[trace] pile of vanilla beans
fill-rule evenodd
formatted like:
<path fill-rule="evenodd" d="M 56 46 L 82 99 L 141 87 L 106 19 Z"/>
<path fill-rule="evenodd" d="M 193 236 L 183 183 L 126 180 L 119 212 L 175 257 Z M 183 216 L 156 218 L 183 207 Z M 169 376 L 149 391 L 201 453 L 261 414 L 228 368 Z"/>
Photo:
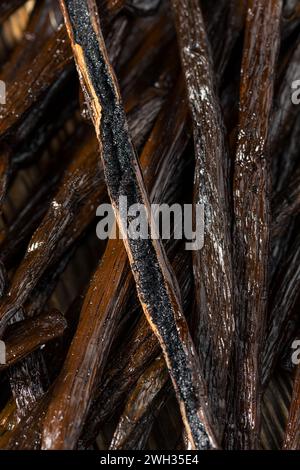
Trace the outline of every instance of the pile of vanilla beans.
<path fill-rule="evenodd" d="M 297 83 L 300 78 L 300 0 L 9 0 L 0 2 L 1 83 L 6 88 L 0 109 L 0 190 L 1 212 L 0 249 L 0 338 L 6 350 L 5 363 L 0 365 L 0 449 L 269 449 L 273 448 L 300 449 L 300 366 L 294 365 L 292 345 L 300 338 L 300 240 L 299 236 L 300 182 L 299 146 L 300 124 Z M 204 245 L 200 250 L 186 251 L 184 240 L 96 239 L 96 208 L 103 203 L 111 203 L 122 234 L 120 196 L 127 196 L 129 204 L 145 204 L 148 229 L 152 225 L 150 203 L 204 205 Z M 15 42 L 7 39 L 9 27 L 16 29 L 22 16 L 22 28 Z"/>

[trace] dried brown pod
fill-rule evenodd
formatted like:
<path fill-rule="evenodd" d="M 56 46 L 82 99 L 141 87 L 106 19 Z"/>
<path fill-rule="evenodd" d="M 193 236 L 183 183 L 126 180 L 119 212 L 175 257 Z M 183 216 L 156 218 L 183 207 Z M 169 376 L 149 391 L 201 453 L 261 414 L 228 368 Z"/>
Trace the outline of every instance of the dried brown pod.
<path fill-rule="evenodd" d="M 231 444 L 233 448 L 251 449 L 259 447 L 261 389 L 260 388 L 261 350 L 265 332 L 267 299 L 270 216 L 269 202 L 270 198 L 270 174 L 267 142 L 268 144 L 269 121 L 273 95 L 275 66 L 279 42 L 279 30 L 282 4 L 281 0 L 251 0 L 248 7 L 241 74 L 239 124 L 238 139 L 234 170 L 234 214 L 235 218 L 234 237 L 236 330 L 236 337 L 234 370 L 238 372 L 234 389 L 234 399 L 235 408 Z"/>
<path fill-rule="evenodd" d="M 6 359 L 5 364 L 0 365 L 0 370 L 5 369 L 16 363 L 41 346 L 63 334 L 67 326 L 65 319 L 59 311 L 53 311 L 48 313 L 44 313 L 35 318 L 16 323 L 10 327 L 5 336 L 4 340 L 6 347 Z"/>
<path fill-rule="evenodd" d="M 221 439 L 225 418 L 225 403 L 228 375 L 228 369 L 234 330 L 234 316 L 232 300 L 232 279 L 231 236 L 230 232 L 231 216 L 229 205 L 229 160 L 226 148 L 221 110 L 215 89 L 215 82 L 210 49 L 199 4 L 196 0 L 179 1 L 175 0 L 172 2 L 177 28 L 182 64 L 185 75 L 190 107 L 192 113 L 195 153 L 196 161 L 194 191 L 194 208 L 202 204 L 205 212 L 204 246 L 193 252 L 196 308 L 195 326 L 197 330 L 194 334 L 204 371 L 205 378 L 208 384 L 209 398 L 217 425 L 219 439 Z"/>

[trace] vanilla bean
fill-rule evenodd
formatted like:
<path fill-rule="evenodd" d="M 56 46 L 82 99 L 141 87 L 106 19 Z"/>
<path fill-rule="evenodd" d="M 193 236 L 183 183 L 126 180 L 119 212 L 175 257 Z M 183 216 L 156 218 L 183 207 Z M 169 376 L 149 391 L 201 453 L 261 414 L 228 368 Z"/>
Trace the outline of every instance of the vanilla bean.
<path fill-rule="evenodd" d="M 195 337 L 208 386 L 209 397 L 217 426 L 219 439 L 221 439 L 225 416 L 225 397 L 227 386 L 229 360 L 231 352 L 234 324 L 232 300 L 232 270 L 230 229 L 231 217 L 229 205 L 229 162 L 224 139 L 224 129 L 220 107 L 216 94 L 211 54 L 199 4 L 196 0 L 174 1 L 172 3 L 177 28 L 182 64 L 184 70 L 193 122 L 194 143 L 196 160 L 194 194 L 194 208 L 199 204 L 204 205 L 205 217 L 205 242 L 201 250 L 193 251 L 197 321 Z"/>
<path fill-rule="evenodd" d="M 158 161 L 161 161 L 162 171 L 166 171 L 168 167 L 168 161 L 172 163 L 173 169 L 178 171 L 178 160 L 184 147 L 184 143 L 188 137 L 185 134 L 185 129 L 184 125 L 186 113 L 186 108 L 179 93 L 176 103 L 176 107 L 182 111 L 174 114 L 174 117 L 166 127 L 166 118 L 169 114 L 169 103 L 166 107 L 161 116 L 150 140 L 147 149 L 143 155 L 142 160 L 147 168 L 148 178 L 152 185 L 156 182 L 153 191 L 157 199 L 164 188 L 174 180 L 171 171 L 166 179 L 163 172 L 157 174 Z M 98 304 L 94 302 L 90 303 L 90 295 L 99 296 L 102 291 L 98 280 L 105 279 L 104 288 L 104 293 L 107 289 L 107 280 L 110 275 L 115 276 L 110 264 L 112 260 L 120 258 L 118 251 L 107 249 L 107 257 L 103 256 L 99 269 L 99 275 L 96 274 L 88 292 L 82 313 L 77 335 L 73 341 L 73 346 L 69 353 L 71 363 L 69 378 L 77 368 L 76 363 L 81 367 L 82 357 L 78 355 L 79 349 L 85 352 L 85 342 L 90 342 L 92 347 L 97 344 L 101 345 L 101 351 L 102 357 L 105 353 L 104 341 L 109 342 L 109 335 L 113 330 L 111 322 L 101 321 L 100 324 L 105 328 L 103 332 L 103 339 L 99 339 L 91 344 L 90 335 L 97 336 L 97 331 L 96 326 L 91 330 L 90 325 L 92 321 L 91 319 L 90 312 Z M 128 281 L 124 281 L 129 274 L 126 254 L 121 242 L 119 244 L 119 250 L 124 253 L 124 258 L 126 269 L 123 268 L 122 282 L 120 284 L 112 283 L 111 285 L 118 294 L 107 293 L 107 300 L 115 298 L 115 294 L 119 296 L 119 301 L 113 307 L 114 316 L 113 321 L 116 322 L 118 318 L 119 308 L 125 301 L 122 297 L 131 291 L 127 287 L 128 282 L 132 286 L 131 275 Z M 162 131 L 172 142 L 174 133 L 176 142 L 169 151 L 168 141 L 164 142 L 161 138 Z M 97 365 L 100 365 L 99 354 L 94 353 L 89 356 L 91 359 L 98 358 Z M 161 142 L 161 145 L 153 150 L 153 140 Z M 100 312 L 96 311 L 96 318 L 101 319 Z M 83 325 L 84 315 L 86 316 L 86 326 Z M 154 336 L 153 338 L 157 348 L 159 347 Z M 88 369 L 92 375 L 91 364 Z M 76 356 L 71 352 L 77 350 Z M 79 398 L 79 389 L 76 397 Z M 111 252 L 116 254 L 113 258 Z M 66 408 L 64 405 L 64 413 L 66 413 Z M 98 287 L 96 293 L 94 287 Z M 76 374 L 77 382 L 79 374 Z M 84 343 L 81 341 L 84 337 Z"/>
<path fill-rule="evenodd" d="M 0 370 L 7 368 L 16 363 L 35 350 L 46 343 L 62 335 L 67 325 L 62 315 L 59 312 L 53 311 L 52 312 L 43 314 L 35 318 L 16 323 L 10 327 L 4 338 L 4 340 L 6 347 L 6 361 L 4 365 L 0 365 Z"/>
<path fill-rule="evenodd" d="M 233 441 L 231 445 L 235 448 L 250 449 L 256 448 L 259 444 L 261 394 L 260 390 L 261 350 L 265 332 L 267 300 L 267 270 L 268 266 L 270 221 L 269 212 L 270 171 L 267 145 L 270 113 L 273 95 L 274 72 L 279 42 L 279 29 L 282 4 L 281 0 L 250 0 L 247 17 L 241 77 L 239 125 L 238 139 L 234 173 L 234 210 L 235 214 L 234 241 L 234 251 L 236 286 L 236 352 L 234 370 L 239 371 L 234 390 L 235 412 L 232 434 Z"/>

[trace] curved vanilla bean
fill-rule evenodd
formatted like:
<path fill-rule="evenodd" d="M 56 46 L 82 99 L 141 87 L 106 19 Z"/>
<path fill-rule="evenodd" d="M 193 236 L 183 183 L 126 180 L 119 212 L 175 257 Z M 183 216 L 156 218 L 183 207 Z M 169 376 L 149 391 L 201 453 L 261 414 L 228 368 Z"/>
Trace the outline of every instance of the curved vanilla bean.
<path fill-rule="evenodd" d="M 74 0 L 61 1 L 66 25 L 71 41 L 81 83 L 89 105 L 91 115 L 99 142 L 106 180 L 111 200 L 121 232 L 126 236 L 126 229 L 120 212 L 119 197 L 126 196 L 128 204 L 140 203 L 144 205 L 147 225 L 149 232 L 151 214 L 148 196 L 145 190 L 142 176 L 128 132 L 125 114 L 122 105 L 117 81 L 109 63 L 105 46 L 99 23 L 95 2 L 90 0 L 81 2 Z M 134 240 L 129 237 L 124 242 L 137 286 L 138 294 L 145 313 L 157 336 L 163 349 L 173 382 L 188 435 L 195 448 L 209 448 L 218 446 L 211 424 L 211 419 L 207 405 L 205 388 L 198 361 L 180 304 L 177 284 L 169 266 L 162 246 L 159 240 Z M 61 444 L 58 437 L 55 444 L 54 439 L 47 448 Z M 53 429 L 54 419 L 47 430 Z"/>
<path fill-rule="evenodd" d="M 138 381 L 134 389 L 130 394 L 128 398 L 123 412 L 119 420 L 117 427 L 115 431 L 110 445 L 110 449 L 115 450 L 136 450 L 143 449 L 149 435 L 153 422 L 159 411 L 162 403 L 157 403 L 157 399 L 168 382 L 168 374 L 163 356 L 160 356 L 151 364 Z"/>
<path fill-rule="evenodd" d="M 197 0 L 173 0 L 172 4 L 176 22 L 182 63 L 185 75 L 193 121 L 194 142 L 196 159 L 194 194 L 194 205 L 203 204 L 205 214 L 204 245 L 201 249 L 193 252 L 197 319 L 197 329 L 195 336 L 200 357 L 203 364 L 205 378 L 208 384 L 209 396 L 215 419 L 218 424 L 218 435 L 221 439 L 225 416 L 225 398 L 228 376 L 228 367 L 232 344 L 234 325 L 232 298 L 232 271 L 230 227 L 231 215 L 229 204 L 229 162 L 224 140 L 224 129 L 220 107 L 216 94 L 210 48 L 203 22 L 202 14 Z"/>
<path fill-rule="evenodd" d="M 239 371 L 234 390 L 235 412 L 231 444 L 233 448 L 252 449 L 258 446 L 260 427 L 260 413 L 261 399 L 260 384 L 261 362 L 261 350 L 265 332 L 267 299 L 267 278 L 270 221 L 269 208 L 270 175 L 267 142 L 268 138 L 270 113 L 273 96 L 274 76 L 275 65 L 279 43 L 279 29 L 282 4 L 282 0 L 250 0 L 247 17 L 242 66 L 240 93 L 240 107 L 238 141 L 234 172 L 234 209 L 235 215 L 234 242 L 234 251 L 236 286 L 236 352 L 234 370 Z"/>
<path fill-rule="evenodd" d="M 34 319 L 30 319 L 16 323 L 10 327 L 3 340 L 6 346 L 6 363 L 0 366 L 0 370 L 5 369 L 16 363 L 35 350 L 46 343 L 62 335 L 67 327 L 64 317 L 58 311 L 54 311 L 42 314 Z"/>
<path fill-rule="evenodd" d="M 283 450 L 300 450 L 300 365 L 298 365 L 295 378 L 293 390 L 292 399 L 290 407 L 289 415 L 283 446 Z"/>

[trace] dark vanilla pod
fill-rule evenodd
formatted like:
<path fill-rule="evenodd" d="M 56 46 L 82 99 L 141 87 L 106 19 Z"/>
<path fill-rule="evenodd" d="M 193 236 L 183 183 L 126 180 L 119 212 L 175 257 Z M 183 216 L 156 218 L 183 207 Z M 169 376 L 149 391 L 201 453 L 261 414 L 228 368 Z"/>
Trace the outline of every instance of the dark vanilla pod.
<path fill-rule="evenodd" d="M 236 338 L 235 345 L 234 368 L 239 371 L 234 387 L 232 435 L 231 447 L 246 449 L 258 448 L 261 414 L 261 352 L 265 334 L 267 307 L 269 241 L 270 225 L 270 166 L 268 148 L 269 122 L 273 96 L 275 68 L 279 43 L 279 31 L 282 0 L 269 1 L 251 0 L 248 8 L 244 42 L 240 89 L 239 127 L 235 160 L 233 188 L 234 200 L 234 257 Z M 256 38 L 254 47 L 252 40 Z"/>
<path fill-rule="evenodd" d="M 185 76 L 188 96 L 192 117 L 196 163 L 195 168 L 194 193 L 194 207 L 200 204 L 204 206 L 205 225 L 204 230 L 205 242 L 202 248 L 193 252 L 197 327 L 194 336 L 203 366 L 203 373 L 208 385 L 209 398 L 218 430 L 218 436 L 221 441 L 225 420 L 225 398 L 227 390 L 228 369 L 231 352 L 234 328 L 234 319 L 232 281 L 231 236 L 230 232 L 231 214 L 229 207 L 230 197 L 229 160 L 225 142 L 223 120 L 220 106 L 216 94 L 211 53 L 201 11 L 197 1 L 177 1 L 172 2 L 177 29 L 182 65 Z"/>

